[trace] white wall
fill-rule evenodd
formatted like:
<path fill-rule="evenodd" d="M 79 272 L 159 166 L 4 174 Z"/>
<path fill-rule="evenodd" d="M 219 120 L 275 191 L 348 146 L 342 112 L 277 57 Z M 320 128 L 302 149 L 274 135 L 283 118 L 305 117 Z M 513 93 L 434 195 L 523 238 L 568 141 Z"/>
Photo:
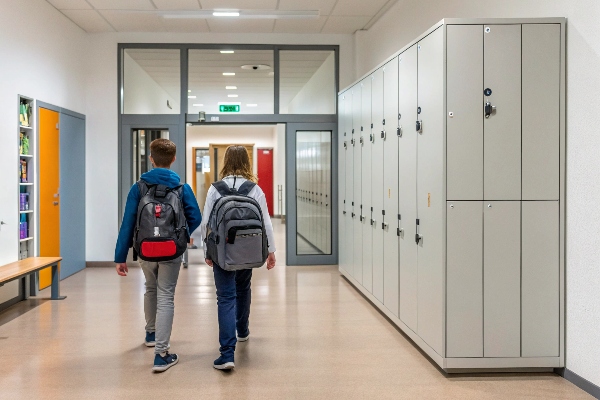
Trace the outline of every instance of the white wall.
<path fill-rule="evenodd" d="M 118 231 L 118 156 L 117 53 L 117 43 L 252 43 L 275 44 L 307 44 L 340 45 L 340 86 L 348 85 L 354 78 L 354 39 L 352 35 L 255 34 L 219 34 L 203 33 L 199 34 L 173 33 L 104 33 L 89 35 L 86 58 L 87 92 L 87 99 L 86 103 L 88 139 L 86 143 L 88 153 L 86 174 L 87 182 L 95 182 L 86 186 L 87 212 L 86 221 L 87 233 L 87 261 L 103 261 L 112 260 Z M 103 160 L 102 166 L 98 164 L 99 159 Z M 102 213 L 94 212 L 102 208 Z"/>
<path fill-rule="evenodd" d="M 310 79 L 292 100 L 288 106 L 288 113 L 293 114 L 336 114 L 336 108 L 335 83 L 334 77 L 335 72 L 335 55 L 332 53 L 324 62 Z"/>
<path fill-rule="evenodd" d="M 600 76 L 600 26 L 597 21 L 600 14 L 600 3 L 596 0 L 557 0 L 553 1 L 537 0 L 508 0 L 492 2 L 477 0 L 401 0 L 368 31 L 358 33 L 356 39 L 356 51 L 357 79 L 443 18 L 460 17 L 568 17 L 567 36 L 567 220 L 567 321 L 566 346 L 567 368 L 599 386 L 600 384 L 600 208 L 595 206 L 600 203 L 600 136 L 597 131 L 600 124 Z"/>
<path fill-rule="evenodd" d="M 125 52 L 124 57 L 124 80 L 125 84 L 124 91 L 124 113 L 129 114 L 180 114 L 179 99 L 174 99 L 129 55 Z M 167 101 L 168 101 L 172 108 L 167 107 Z"/>
<path fill-rule="evenodd" d="M 18 260 L 18 196 L 19 190 L 17 184 L 18 146 L 18 98 L 19 94 L 85 114 L 85 91 L 84 68 L 82 61 L 85 50 L 87 35 L 44 0 L 3 0 L 0 4 L 0 122 L 0 140 L 3 144 L 0 149 L 0 219 L 7 224 L 0 227 L 0 265 Z M 0 298 L 6 299 L 2 291 L 11 290 L 7 286 L 0 288 Z"/>

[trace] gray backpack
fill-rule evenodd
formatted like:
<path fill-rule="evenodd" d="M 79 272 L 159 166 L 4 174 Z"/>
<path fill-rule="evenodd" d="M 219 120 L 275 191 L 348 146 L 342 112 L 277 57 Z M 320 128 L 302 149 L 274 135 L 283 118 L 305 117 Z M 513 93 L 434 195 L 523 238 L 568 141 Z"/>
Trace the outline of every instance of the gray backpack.
<path fill-rule="evenodd" d="M 235 186 L 235 177 L 232 189 L 223 180 L 212 184 L 222 197 L 217 200 L 210 215 L 208 225 L 208 234 L 205 240 L 207 247 L 207 258 L 211 260 L 224 270 L 231 271 L 261 267 L 265 262 L 268 256 L 268 243 L 261 208 L 257 201 L 247 196 L 256 184 L 250 181 L 245 181 L 237 190 Z"/>
<path fill-rule="evenodd" d="M 134 235 L 134 261 L 138 257 L 146 261 L 156 262 L 173 260 L 180 256 L 186 251 L 189 240 L 189 233 L 182 200 L 183 192 L 183 185 L 173 188 L 163 185 L 149 184 L 141 179 L 137 184 L 140 192 L 141 198 L 138 205 L 136 228 Z"/>

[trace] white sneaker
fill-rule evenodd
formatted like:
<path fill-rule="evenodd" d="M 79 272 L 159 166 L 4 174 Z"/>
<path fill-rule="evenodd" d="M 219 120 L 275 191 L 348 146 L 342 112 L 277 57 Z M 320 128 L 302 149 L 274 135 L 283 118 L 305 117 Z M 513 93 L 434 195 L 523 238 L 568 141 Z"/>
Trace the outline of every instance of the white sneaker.
<path fill-rule="evenodd" d="M 249 340 L 249 335 L 245 337 L 238 337 L 237 340 L 239 342 L 244 342 Z"/>

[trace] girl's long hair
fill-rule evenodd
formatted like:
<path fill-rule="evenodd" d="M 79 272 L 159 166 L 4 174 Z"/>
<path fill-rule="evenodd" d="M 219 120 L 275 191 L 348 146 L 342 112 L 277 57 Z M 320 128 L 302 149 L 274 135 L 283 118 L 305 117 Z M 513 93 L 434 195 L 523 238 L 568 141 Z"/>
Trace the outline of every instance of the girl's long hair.
<path fill-rule="evenodd" d="M 247 149 L 243 146 L 237 145 L 227 147 L 224 158 L 224 165 L 220 173 L 220 180 L 228 176 L 241 176 L 246 179 L 255 183 L 258 181 L 257 177 L 254 175 L 252 166 L 250 162 Z"/>

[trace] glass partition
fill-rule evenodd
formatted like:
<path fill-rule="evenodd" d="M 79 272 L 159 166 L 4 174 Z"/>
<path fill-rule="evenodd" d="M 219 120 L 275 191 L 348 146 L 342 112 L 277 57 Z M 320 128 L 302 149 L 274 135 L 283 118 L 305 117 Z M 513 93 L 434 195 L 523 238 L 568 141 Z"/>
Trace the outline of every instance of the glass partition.
<path fill-rule="evenodd" d="M 335 51 L 280 51 L 280 114 L 336 114 Z"/>
<path fill-rule="evenodd" d="M 331 254 L 331 231 L 332 227 L 331 218 L 331 164 L 332 160 L 331 147 L 332 131 L 296 131 L 296 193 L 297 215 L 297 255 L 326 255 Z"/>
<path fill-rule="evenodd" d="M 188 96 L 188 114 L 197 114 L 202 111 L 208 114 L 274 114 L 274 50 L 245 50 L 193 49 L 189 51 Z"/>
<path fill-rule="evenodd" d="M 180 51 L 169 49 L 124 49 L 123 64 L 123 114 L 180 114 L 181 83 L 180 60 Z"/>

